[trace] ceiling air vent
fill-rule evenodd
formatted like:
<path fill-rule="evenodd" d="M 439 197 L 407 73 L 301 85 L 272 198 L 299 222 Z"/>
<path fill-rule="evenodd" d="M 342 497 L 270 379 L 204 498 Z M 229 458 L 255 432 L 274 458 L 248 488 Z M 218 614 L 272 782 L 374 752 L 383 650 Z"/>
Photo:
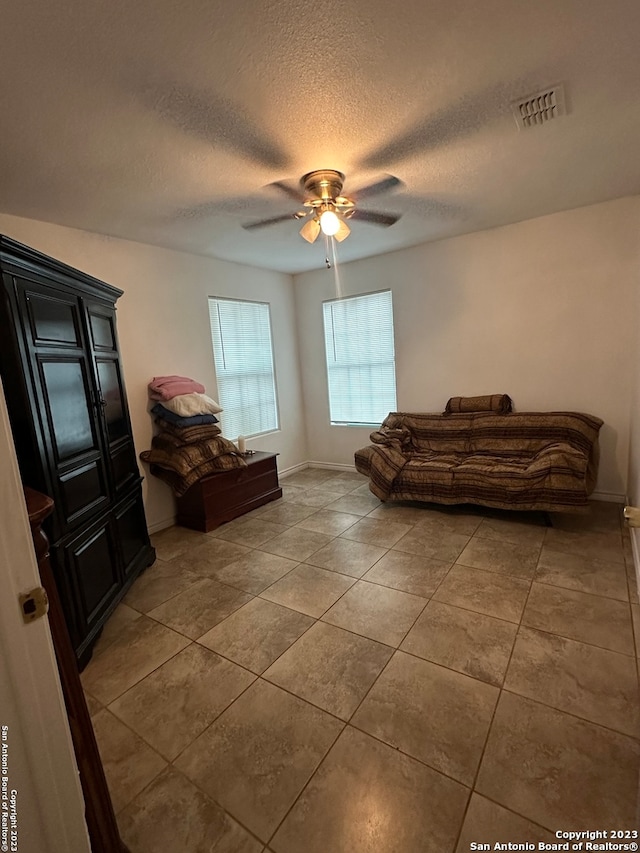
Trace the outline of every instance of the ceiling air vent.
<path fill-rule="evenodd" d="M 525 129 L 544 124 L 553 119 L 565 114 L 565 102 L 564 89 L 562 85 L 557 85 L 529 96 L 512 104 L 512 109 L 519 129 Z"/>

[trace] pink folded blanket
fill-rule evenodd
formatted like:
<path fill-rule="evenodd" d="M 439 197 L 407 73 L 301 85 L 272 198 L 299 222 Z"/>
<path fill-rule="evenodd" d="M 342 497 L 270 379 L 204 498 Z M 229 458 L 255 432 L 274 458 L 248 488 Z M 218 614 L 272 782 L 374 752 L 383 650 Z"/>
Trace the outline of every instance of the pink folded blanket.
<path fill-rule="evenodd" d="M 162 401 L 170 400 L 177 396 L 186 394 L 197 393 L 203 394 L 206 391 L 203 385 L 187 377 L 175 375 L 154 377 L 148 386 L 149 398 L 153 400 Z"/>

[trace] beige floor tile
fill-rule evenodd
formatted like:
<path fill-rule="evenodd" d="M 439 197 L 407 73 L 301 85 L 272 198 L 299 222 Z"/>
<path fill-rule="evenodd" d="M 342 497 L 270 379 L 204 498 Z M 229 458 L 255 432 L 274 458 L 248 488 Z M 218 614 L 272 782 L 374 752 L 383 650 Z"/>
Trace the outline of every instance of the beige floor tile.
<path fill-rule="evenodd" d="M 321 708 L 345 720 L 349 719 L 391 656 L 393 650 L 389 647 L 330 625 L 318 622 L 298 640 L 263 674 L 265 678 Z"/>
<path fill-rule="evenodd" d="M 354 577 L 359 578 L 387 552 L 385 548 L 341 538 L 336 538 L 306 559 L 307 563 Z"/>
<path fill-rule="evenodd" d="M 296 527 L 290 527 L 283 533 L 263 545 L 261 550 L 301 562 L 330 542 L 332 537 L 326 534 L 303 529 Z"/>
<path fill-rule="evenodd" d="M 539 546 L 515 544 L 508 542 L 480 538 L 476 534 L 458 557 L 457 563 L 466 566 L 525 579 L 533 578 L 538 560 L 540 550 Z"/>
<path fill-rule="evenodd" d="M 492 851 L 498 843 L 502 845 L 532 843 L 537 846 L 540 842 L 557 844 L 558 840 L 555 835 L 506 809 L 473 792 L 457 848 L 455 853 L 469 853 L 470 850 L 483 848 L 471 848 L 472 844 L 489 844 Z M 505 846 L 497 849 L 509 849 Z"/>
<path fill-rule="evenodd" d="M 402 650 L 495 685 L 501 686 L 503 681 L 517 632 L 515 624 L 455 607 L 431 600 L 401 645 Z"/>
<path fill-rule="evenodd" d="M 469 537 L 463 534 L 444 532 L 440 533 L 429 528 L 427 529 L 416 525 L 394 545 L 394 549 L 426 558 L 437 560 L 451 564 L 457 559 L 469 541 Z"/>
<path fill-rule="evenodd" d="M 413 525 L 418 523 L 431 516 L 434 511 L 434 504 L 426 504 L 408 501 L 385 501 L 376 509 L 369 513 L 369 518 L 374 518 L 380 521 L 394 521 L 403 524 Z M 358 490 L 353 494 L 359 494 Z"/>
<path fill-rule="evenodd" d="M 468 790 L 454 781 L 366 735 L 347 726 L 275 836 L 270 846 L 277 853 L 424 853 L 452 853 L 469 794 Z"/>
<path fill-rule="evenodd" d="M 482 521 L 482 516 L 460 512 L 454 508 L 443 508 L 439 509 L 427 508 L 416 521 L 416 528 L 428 534 L 434 535 L 457 534 L 469 537 L 476 532 Z"/>
<path fill-rule="evenodd" d="M 303 494 L 307 491 L 307 487 L 303 485 L 289 485 L 286 479 L 281 479 L 280 484 L 283 494 L 282 500 L 286 502 L 293 500 L 298 496 Z"/>
<path fill-rule="evenodd" d="M 246 555 L 214 571 L 214 579 L 239 589 L 256 595 L 287 574 L 298 565 L 298 561 L 261 551 L 255 550 Z"/>
<path fill-rule="evenodd" d="M 303 486 L 307 488 L 312 488 L 335 478 L 336 472 L 328 469 L 308 468 L 303 470 L 286 476 L 282 481 L 288 485 Z"/>
<path fill-rule="evenodd" d="M 533 583 L 522 620 L 524 625 L 629 655 L 634 655 L 633 635 L 628 603 L 539 583 Z"/>
<path fill-rule="evenodd" d="M 116 608 L 104 625 L 102 632 L 94 648 L 94 655 L 100 652 L 117 639 L 125 626 L 132 622 L 136 621 L 141 615 L 140 611 L 124 603 L 120 603 Z"/>
<path fill-rule="evenodd" d="M 435 600 L 512 622 L 519 622 L 525 605 L 530 585 L 528 581 L 455 564 L 451 569 L 433 596 Z"/>
<path fill-rule="evenodd" d="M 149 616 L 185 636 L 195 640 L 251 599 L 250 595 L 211 579 L 204 578 L 198 583 L 151 611 Z"/>
<path fill-rule="evenodd" d="M 313 619 L 301 613 L 259 598 L 255 598 L 236 611 L 200 638 L 198 642 L 232 660 L 255 673 L 260 674 L 296 641 L 313 623 Z"/>
<path fill-rule="evenodd" d="M 342 538 L 386 548 L 391 547 L 410 530 L 410 525 L 391 521 L 372 519 L 368 517 L 360 520 L 342 534 Z"/>
<path fill-rule="evenodd" d="M 94 652 L 93 657 L 81 675 L 82 686 L 105 706 L 188 645 L 190 640 L 147 617 L 143 616 L 124 627 L 117 638 L 103 650 Z"/>
<path fill-rule="evenodd" d="M 343 724 L 333 717 L 271 684 L 259 680 L 226 710 L 177 760 L 176 767 L 238 820 L 264 841 L 268 840 L 341 731 Z"/>
<path fill-rule="evenodd" d="M 327 509 L 320 509 L 311 516 L 298 523 L 295 527 L 329 535 L 334 537 L 339 535 L 360 520 L 361 516 Z"/>
<path fill-rule="evenodd" d="M 368 477 L 355 470 L 334 472 L 331 478 L 327 482 L 327 484 L 338 482 L 346 484 L 350 484 L 353 488 L 368 483 Z"/>
<path fill-rule="evenodd" d="M 545 545 L 542 549 L 536 573 L 535 580 L 544 583 L 593 594 L 600 595 L 624 601 L 628 601 L 628 591 L 624 568 L 622 565 L 589 558 L 581 555 L 569 554 L 554 550 Z"/>
<path fill-rule="evenodd" d="M 352 492 L 335 500 L 331 503 L 327 505 L 327 509 L 349 513 L 361 516 L 366 516 L 373 510 L 381 506 L 380 500 L 371 494 L 356 494 Z"/>
<path fill-rule="evenodd" d="M 90 693 L 84 692 L 85 699 L 90 716 L 93 716 L 103 709 L 103 705 L 99 701 L 89 694 Z"/>
<path fill-rule="evenodd" d="M 395 550 L 390 550 L 364 575 L 363 579 L 369 582 L 376 583 L 426 598 L 430 597 L 435 591 L 450 569 L 452 564 Z"/>
<path fill-rule="evenodd" d="M 498 688 L 402 652 L 397 651 L 353 717 L 352 724 L 466 785 L 471 785 L 478 767 L 499 693 Z"/>
<path fill-rule="evenodd" d="M 635 737 L 640 737 L 640 708 L 638 704 L 638 685 L 635 660 L 628 656 L 554 635 L 522 627 L 519 632 L 505 681 L 505 689 L 550 705 L 556 708 Z"/>
<path fill-rule="evenodd" d="M 109 710 L 125 723 L 166 759 L 172 760 L 181 752 L 233 701 L 251 684 L 256 676 L 200 645 L 193 644 L 164 664 L 110 705 Z"/>
<path fill-rule="evenodd" d="M 379 520 L 406 524 L 410 526 L 415 524 L 422 520 L 429 513 L 431 505 L 403 502 L 390 502 L 385 502 L 368 514 L 368 518 Z M 358 490 L 352 494 L 359 494 L 361 490 Z M 367 494 L 371 494 L 367 488 Z"/>
<path fill-rule="evenodd" d="M 156 533 L 152 534 L 150 538 L 152 546 L 155 548 L 157 558 L 165 561 L 169 561 L 181 555 L 186 551 L 202 542 L 203 538 L 206 534 L 186 528 L 178 526 L 172 526 Z"/>
<path fill-rule="evenodd" d="M 273 507 L 261 514 L 260 518 L 271 522 L 280 523 L 288 526 L 292 526 L 311 515 L 316 511 L 316 507 L 302 505 L 288 501 Z"/>
<path fill-rule="evenodd" d="M 544 544 L 555 551 L 561 552 L 576 556 L 582 556 L 592 560 L 615 563 L 624 564 L 624 555 L 622 547 L 622 538 L 620 532 L 600 533 L 592 533 L 568 531 L 551 528 L 547 528 Z"/>
<path fill-rule="evenodd" d="M 173 563 L 180 568 L 185 569 L 202 577 L 213 577 L 216 570 L 250 553 L 251 549 L 239 544 L 222 540 L 216 537 L 207 536 L 199 545 L 195 546 L 175 559 Z"/>
<path fill-rule="evenodd" d="M 637 827 L 636 818 L 638 775 L 640 768 L 640 746 L 636 740 L 579 719 L 520 696 L 502 692 L 476 784 L 478 792 L 551 831 L 561 828 L 600 828 L 633 829 Z"/>
<path fill-rule="evenodd" d="M 287 526 L 264 520 L 260 517 L 247 519 L 242 518 L 221 527 L 217 538 L 223 540 L 232 542 L 252 548 L 256 548 L 260 546 L 286 530 Z"/>
<path fill-rule="evenodd" d="M 519 545 L 532 546 L 539 549 L 543 542 L 547 528 L 541 521 L 537 523 L 523 523 L 516 518 L 510 519 L 484 518 L 476 531 L 476 536 L 480 538 Z"/>
<path fill-rule="evenodd" d="M 173 768 L 167 768 L 119 815 L 118 822 L 122 838 L 133 853 L 157 853 L 162 850 L 188 853 L 261 853 L 263 846 L 207 796 Z"/>
<path fill-rule="evenodd" d="M 321 508 L 343 497 L 342 491 L 328 491 L 322 488 L 317 488 L 304 491 L 290 501 L 301 506 L 306 506 L 316 508 Z"/>
<path fill-rule="evenodd" d="M 299 566 L 283 578 L 261 593 L 262 598 L 293 609 L 312 617 L 318 618 L 336 602 L 356 581 L 352 578 L 338 573 L 324 570 L 314 566 L 304 564 Z"/>
<path fill-rule="evenodd" d="M 167 766 L 165 760 L 107 710 L 103 709 L 91 719 L 115 813 L 119 812 Z"/>
<path fill-rule="evenodd" d="M 138 611 L 146 613 L 188 588 L 201 579 L 199 575 L 181 568 L 175 564 L 158 561 L 142 574 L 136 580 L 124 599 L 125 604 Z"/>
<path fill-rule="evenodd" d="M 375 584 L 359 581 L 323 616 L 323 621 L 396 648 L 402 641 L 426 603 L 426 599 Z"/>

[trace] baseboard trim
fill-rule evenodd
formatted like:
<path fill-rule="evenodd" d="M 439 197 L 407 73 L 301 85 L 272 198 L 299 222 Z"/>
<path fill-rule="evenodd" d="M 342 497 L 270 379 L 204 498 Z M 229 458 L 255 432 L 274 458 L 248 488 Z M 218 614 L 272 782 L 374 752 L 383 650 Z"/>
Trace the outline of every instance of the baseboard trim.
<path fill-rule="evenodd" d="M 624 504 L 625 502 L 625 496 L 621 494 L 605 492 L 594 491 L 590 496 L 590 500 L 597 500 L 605 502 L 610 502 Z"/>
<path fill-rule="evenodd" d="M 356 470 L 354 465 L 343 464 L 339 463 L 328 463 L 315 461 L 311 461 L 307 464 L 312 468 L 317 468 L 321 469 L 352 472 Z"/>
<path fill-rule="evenodd" d="M 278 470 L 278 477 L 286 479 L 289 476 L 300 471 L 307 469 L 309 466 L 309 462 L 304 462 L 287 468 Z"/>

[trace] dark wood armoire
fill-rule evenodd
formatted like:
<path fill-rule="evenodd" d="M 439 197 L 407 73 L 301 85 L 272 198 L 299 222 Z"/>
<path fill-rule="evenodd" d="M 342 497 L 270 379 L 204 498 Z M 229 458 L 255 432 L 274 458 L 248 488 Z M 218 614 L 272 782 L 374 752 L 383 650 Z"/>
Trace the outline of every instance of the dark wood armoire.
<path fill-rule="evenodd" d="M 0 298 L 0 367 L 23 484 L 52 497 L 55 510 L 44 525 L 51 544 L 51 563 L 73 647 L 82 669 L 104 623 L 141 570 L 152 563 L 156 555 L 149 541 L 141 491 L 141 478 L 135 454 L 117 339 L 115 303 L 122 291 L 10 239 L 0 236 L 0 269 L 3 277 Z"/>

